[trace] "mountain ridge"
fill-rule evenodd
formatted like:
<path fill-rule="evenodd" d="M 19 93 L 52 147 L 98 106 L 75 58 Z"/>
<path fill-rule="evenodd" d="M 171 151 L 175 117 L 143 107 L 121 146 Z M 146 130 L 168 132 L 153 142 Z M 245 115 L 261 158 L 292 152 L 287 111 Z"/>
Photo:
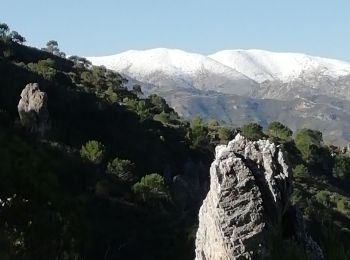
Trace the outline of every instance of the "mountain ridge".
<path fill-rule="evenodd" d="M 275 52 L 257 49 L 232 49 L 222 50 L 209 55 L 204 55 L 197 53 L 187 52 L 179 49 L 161 48 L 155 48 L 143 50 L 129 50 L 113 55 L 94 57 L 86 57 L 96 64 L 109 66 L 111 68 L 117 70 L 125 70 L 125 64 L 119 64 L 126 61 L 135 62 L 135 56 L 147 62 L 143 69 L 150 70 L 151 60 L 142 58 L 146 57 L 151 58 L 156 58 L 156 61 L 167 65 L 171 64 L 169 61 L 169 56 L 171 57 L 170 61 L 181 56 L 188 56 L 188 58 L 199 58 L 203 60 L 209 58 L 213 61 L 217 62 L 224 66 L 232 69 L 242 78 L 246 77 L 259 83 L 268 80 L 279 80 L 283 82 L 287 82 L 295 79 L 305 72 L 319 69 L 324 72 L 329 72 L 324 75 L 335 77 L 345 76 L 350 74 L 350 63 L 345 61 L 309 55 L 303 53 L 291 52 Z M 184 63 L 183 65 L 188 69 L 190 64 Z"/>
<path fill-rule="evenodd" d="M 230 67 L 234 68 L 243 74 L 251 78 L 260 83 L 267 80 L 279 80 L 283 82 L 287 82 L 300 76 L 304 72 L 310 70 L 315 70 L 319 67 L 329 71 L 329 76 L 335 77 L 344 76 L 350 74 L 350 63 L 343 61 L 316 56 L 313 56 L 302 53 L 284 52 L 274 52 L 256 49 L 249 49 L 247 50 L 238 49 L 234 50 L 223 50 L 210 55 L 208 56 Z M 256 76 L 251 73 L 253 69 L 260 70 L 260 74 L 265 72 L 265 75 L 258 75 Z M 253 65 L 260 66 L 256 68 L 252 68 Z M 236 60 L 239 62 L 234 62 Z"/>

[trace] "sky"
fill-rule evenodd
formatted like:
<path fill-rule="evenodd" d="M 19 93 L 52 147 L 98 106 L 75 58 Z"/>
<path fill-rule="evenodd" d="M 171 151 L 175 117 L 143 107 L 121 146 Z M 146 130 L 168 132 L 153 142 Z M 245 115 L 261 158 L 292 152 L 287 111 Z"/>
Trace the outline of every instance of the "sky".
<path fill-rule="evenodd" d="M 273 51 L 300 52 L 313 55 L 350 61 L 350 0 L 123 0 L 2 0 L 0 11 L 0 22 L 5 22 L 14 30 L 26 37 L 28 46 L 42 47 L 50 40 L 57 40 L 61 50 L 68 54 L 84 56 L 98 56 L 114 54 L 131 49 L 144 49 L 161 47 L 182 49 L 187 51 L 205 54 L 210 54 L 223 49 L 263 49 Z"/>

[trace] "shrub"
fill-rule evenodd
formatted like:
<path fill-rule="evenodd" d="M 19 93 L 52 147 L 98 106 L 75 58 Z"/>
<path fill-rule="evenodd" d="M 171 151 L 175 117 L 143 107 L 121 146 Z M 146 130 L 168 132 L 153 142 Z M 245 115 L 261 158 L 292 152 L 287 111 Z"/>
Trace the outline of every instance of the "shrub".
<path fill-rule="evenodd" d="M 4 23 L 0 23 L 0 37 L 2 38 L 6 37 L 10 30 L 9 26 L 8 25 Z"/>
<path fill-rule="evenodd" d="M 219 127 L 218 132 L 218 136 L 221 142 L 222 141 L 226 142 L 229 141 L 232 137 L 232 132 L 230 128 L 224 127 Z"/>
<path fill-rule="evenodd" d="M 193 142 L 195 146 L 202 145 L 200 144 L 205 144 L 207 141 L 207 136 L 208 132 L 207 128 L 204 124 L 202 118 L 198 116 L 197 116 L 193 118 L 191 122 L 191 130 Z"/>
<path fill-rule="evenodd" d="M 105 91 L 107 101 L 108 101 L 113 104 L 117 102 L 118 101 L 118 97 L 117 93 L 114 92 L 112 87 L 109 87 L 106 91 L 106 93 Z"/>
<path fill-rule="evenodd" d="M 114 159 L 114 160 L 108 163 L 107 168 L 107 173 L 112 175 L 114 177 L 119 181 L 124 182 L 131 182 L 135 181 L 136 177 L 135 176 L 135 164 L 128 160 L 124 160 L 117 158 Z"/>
<path fill-rule="evenodd" d="M 319 147 L 320 149 L 322 142 L 322 133 L 318 131 L 304 128 L 305 129 L 300 129 L 297 133 L 295 139 L 295 144 L 297 148 L 301 153 L 304 160 L 308 162 L 317 161 L 317 151 Z"/>
<path fill-rule="evenodd" d="M 168 198 L 168 191 L 165 185 L 164 179 L 161 175 L 154 173 L 142 177 L 140 181 L 133 185 L 132 190 L 139 199 L 145 202 L 151 200 L 157 200 L 161 199 Z"/>
<path fill-rule="evenodd" d="M 57 72 L 55 68 L 55 62 L 51 59 L 47 59 L 45 60 L 41 60 L 37 62 L 39 63 L 29 63 L 28 66 L 29 70 L 38 74 L 48 80 L 52 80 L 55 76 Z"/>
<path fill-rule="evenodd" d="M 172 110 L 166 102 L 164 98 L 160 97 L 159 95 L 153 94 L 148 97 L 148 99 L 149 101 L 153 107 L 154 112 L 157 113 L 165 112 L 166 113 L 170 113 Z"/>
<path fill-rule="evenodd" d="M 266 131 L 267 135 L 270 137 L 278 139 L 278 140 L 287 141 L 291 139 L 293 133 L 291 129 L 284 125 L 279 122 L 274 121 L 269 124 Z"/>
<path fill-rule="evenodd" d="M 346 156 L 342 155 L 336 155 L 334 159 L 334 163 L 333 167 L 332 172 L 333 177 L 338 178 L 343 180 L 348 179 L 350 178 L 350 158 Z"/>
<path fill-rule="evenodd" d="M 22 36 L 16 31 L 12 31 L 9 35 L 10 39 L 14 42 L 19 43 L 17 44 L 22 44 L 27 41 L 26 40 L 23 36 Z"/>
<path fill-rule="evenodd" d="M 346 212 L 346 208 L 345 203 L 343 199 L 339 199 L 337 202 L 337 210 L 342 213 Z"/>
<path fill-rule="evenodd" d="M 315 197 L 317 202 L 328 208 L 329 207 L 331 206 L 330 198 L 329 196 L 329 192 L 325 191 L 326 190 L 322 190 L 318 192 L 317 192 Z"/>
<path fill-rule="evenodd" d="M 248 139 L 255 141 L 263 138 L 264 136 L 263 132 L 262 131 L 262 126 L 256 123 L 250 123 L 243 125 L 241 129 L 241 134 Z"/>
<path fill-rule="evenodd" d="M 91 140 L 81 147 L 80 154 L 82 158 L 87 160 L 93 163 L 98 164 L 102 162 L 104 153 L 104 147 L 100 142 L 93 140 Z"/>
<path fill-rule="evenodd" d="M 297 164 L 293 170 L 293 176 L 296 177 L 304 177 L 304 178 L 309 176 L 309 172 L 307 167 L 306 166 L 302 164 L 298 164 L 298 166 Z"/>
<path fill-rule="evenodd" d="M 161 123 L 165 124 L 170 122 L 170 119 L 169 114 L 168 114 L 163 111 L 164 112 L 162 112 L 158 114 L 154 115 L 153 119 L 156 121 L 163 122 Z"/>

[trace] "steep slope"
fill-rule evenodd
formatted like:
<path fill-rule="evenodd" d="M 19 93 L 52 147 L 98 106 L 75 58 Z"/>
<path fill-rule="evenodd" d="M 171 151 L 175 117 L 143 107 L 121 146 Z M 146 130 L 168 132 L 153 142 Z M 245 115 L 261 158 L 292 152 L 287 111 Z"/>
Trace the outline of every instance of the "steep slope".
<path fill-rule="evenodd" d="M 250 95 L 258 86 L 255 82 L 239 72 L 212 59 L 203 55 L 185 52 L 180 50 L 159 48 L 142 51 L 133 50 L 110 56 L 102 57 L 91 57 L 87 58 L 95 65 L 103 65 L 144 83 L 156 85 L 164 90 L 175 89 L 214 91 L 225 93 L 244 95 Z"/>
<path fill-rule="evenodd" d="M 191 172 L 205 177 L 208 161 L 205 156 L 211 157 L 210 150 L 198 149 L 190 146 L 191 142 L 185 134 L 191 130 L 168 106 L 158 99 L 158 103 L 138 97 L 120 86 L 124 79 L 110 71 L 93 68 L 35 49 L 9 42 L 6 47 L 14 54 L 10 57 L 3 56 L 5 49 L 0 36 L 0 154 L 1 160 L 0 177 L 3 181 L 0 185 L 0 238 L 1 242 L 0 259 L 127 259 L 192 259 L 192 243 L 181 238 L 187 237 L 188 228 L 195 221 L 194 215 L 184 218 L 171 198 L 158 197 L 156 204 L 150 202 L 157 197 L 147 198 L 146 202 L 132 189 L 133 185 L 152 173 L 158 173 L 158 182 L 163 180 L 163 172 L 167 172 L 167 186 L 173 185 L 172 178 L 185 172 L 187 162 L 191 161 Z M 102 160 L 97 161 L 80 153 L 82 145 L 87 154 L 96 154 L 87 146 L 96 142 L 102 144 L 97 146 L 99 156 Z M 124 168 L 128 167 L 128 174 L 134 177 L 126 182 L 120 178 L 115 170 L 115 163 Z M 172 116 L 171 124 L 166 125 L 152 118 L 163 111 Z M 48 115 L 52 126 L 43 140 L 38 133 L 47 123 Z M 35 84 L 25 87 L 28 82 L 38 82 L 39 86 Z M 113 85 L 112 94 L 105 91 Z M 187 208 L 195 203 L 188 202 Z M 195 185 L 201 185 L 199 179 Z"/>
<path fill-rule="evenodd" d="M 271 81 L 278 80 L 284 82 L 292 81 L 304 75 L 317 73 L 321 76 L 327 76 L 335 79 L 350 74 L 350 63 L 343 62 L 337 60 L 311 56 L 299 53 L 280 53 L 254 49 L 252 50 L 228 50 L 220 51 L 209 56 L 211 58 L 219 62 L 240 72 L 250 78 L 260 83 L 267 80 Z"/>

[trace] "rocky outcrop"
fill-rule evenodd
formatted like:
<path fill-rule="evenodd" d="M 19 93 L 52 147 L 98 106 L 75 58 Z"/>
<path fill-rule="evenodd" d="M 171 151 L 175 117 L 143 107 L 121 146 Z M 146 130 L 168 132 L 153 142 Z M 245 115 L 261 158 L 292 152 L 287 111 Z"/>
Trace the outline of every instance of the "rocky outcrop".
<path fill-rule="evenodd" d="M 31 83 L 26 85 L 21 94 L 21 98 L 18 105 L 18 111 L 20 119 L 22 125 L 28 129 L 33 133 L 39 134 L 41 136 L 45 134 L 49 128 L 49 115 L 47 105 L 47 93 L 40 91 L 38 83 Z"/>
<path fill-rule="evenodd" d="M 218 260 L 241 259 L 259 259 L 267 256 L 268 252 L 267 239 L 269 235 L 269 230 L 276 224 L 281 222 L 281 218 L 288 207 L 288 202 L 291 189 L 291 176 L 290 171 L 281 148 L 268 140 L 250 141 L 238 134 L 227 146 L 217 146 L 216 151 L 216 157 L 210 168 L 210 189 L 199 212 L 199 226 L 196 237 L 196 260 Z"/>

